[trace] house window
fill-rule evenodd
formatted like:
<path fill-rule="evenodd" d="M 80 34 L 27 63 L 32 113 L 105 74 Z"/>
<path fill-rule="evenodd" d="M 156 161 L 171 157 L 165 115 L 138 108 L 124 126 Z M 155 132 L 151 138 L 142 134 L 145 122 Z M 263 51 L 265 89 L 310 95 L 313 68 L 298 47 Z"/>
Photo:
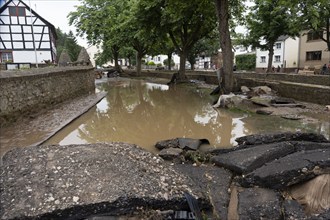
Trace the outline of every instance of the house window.
<path fill-rule="evenodd" d="M 18 7 L 10 6 L 8 7 L 9 11 L 9 15 L 12 16 L 26 16 L 25 9 L 25 7 Z"/>
<path fill-rule="evenodd" d="M 158 61 L 160 61 L 160 57 L 158 57 Z"/>
<path fill-rule="evenodd" d="M 273 61 L 277 63 L 281 62 L 281 56 L 279 55 L 275 55 L 275 61 Z"/>
<path fill-rule="evenodd" d="M 1 61 L 0 59 L 1 63 L 12 62 L 13 62 L 13 59 L 12 52 L 1 52 L 0 55 Z"/>
<path fill-rule="evenodd" d="M 321 37 L 323 34 L 323 32 L 321 31 L 318 32 L 312 31 L 308 33 L 307 36 L 307 41 L 317 40 L 321 39 Z"/>
<path fill-rule="evenodd" d="M 275 47 L 276 45 L 276 49 L 281 49 L 281 43 L 276 43 Z"/>
<path fill-rule="evenodd" d="M 265 56 L 261 56 L 261 63 L 266 63 L 266 57 Z"/>
<path fill-rule="evenodd" d="M 306 59 L 307 61 L 316 60 L 321 60 L 322 56 L 322 51 L 313 51 L 309 52 L 306 52 Z"/>

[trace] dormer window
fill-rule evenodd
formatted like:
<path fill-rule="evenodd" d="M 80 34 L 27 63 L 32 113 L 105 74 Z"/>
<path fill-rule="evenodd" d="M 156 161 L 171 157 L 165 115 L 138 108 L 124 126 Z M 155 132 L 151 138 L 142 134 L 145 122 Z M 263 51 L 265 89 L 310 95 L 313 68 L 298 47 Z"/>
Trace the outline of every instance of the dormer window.
<path fill-rule="evenodd" d="M 10 6 L 8 7 L 9 11 L 9 15 L 12 16 L 26 16 L 25 7 L 18 7 Z"/>

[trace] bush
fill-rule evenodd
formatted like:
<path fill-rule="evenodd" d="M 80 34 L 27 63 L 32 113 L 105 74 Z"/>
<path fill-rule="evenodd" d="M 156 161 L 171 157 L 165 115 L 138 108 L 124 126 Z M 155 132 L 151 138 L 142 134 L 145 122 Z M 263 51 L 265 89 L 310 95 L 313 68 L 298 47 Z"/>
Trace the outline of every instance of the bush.
<path fill-rule="evenodd" d="M 147 65 L 154 66 L 155 65 L 154 61 L 149 61 Z"/>
<path fill-rule="evenodd" d="M 157 67 L 161 67 L 162 65 L 163 64 L 159 63 L 158 62 Z"/>
<path fill-rule="evenodd" d="M 236 64 L 237 70 L 255 70 L 256 66 L 256 55 L 254 54 L 241 54 L 243 55 L 238 55 L 234 58 L 236 58 Z"/>

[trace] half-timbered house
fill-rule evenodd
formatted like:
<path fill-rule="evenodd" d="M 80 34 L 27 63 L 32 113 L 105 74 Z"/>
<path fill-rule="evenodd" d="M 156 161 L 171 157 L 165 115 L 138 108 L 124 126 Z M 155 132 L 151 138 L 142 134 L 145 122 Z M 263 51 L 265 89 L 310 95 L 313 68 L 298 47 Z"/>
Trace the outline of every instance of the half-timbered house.
<path fill-rule="evenodd" d="M 56 49 L 55 44 L 56 36 L 55 27 L 50 23 L 39 15 L 21 0 L 1 0 L 0 11 L 0 63 L 24 63 L 39 64 L 47 62 L 56 63 Z"/>

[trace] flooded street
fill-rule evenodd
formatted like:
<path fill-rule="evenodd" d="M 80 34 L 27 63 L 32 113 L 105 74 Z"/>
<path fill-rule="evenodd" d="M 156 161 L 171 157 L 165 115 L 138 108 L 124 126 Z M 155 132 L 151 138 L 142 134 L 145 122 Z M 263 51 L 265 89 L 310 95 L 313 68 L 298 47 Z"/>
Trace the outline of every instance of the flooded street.
<path fill-rule="evenodd" d="M 109 92 L 107 96 L 93 108 L 62 130 L 44 144 L 58 144 L 62 145 L 103 142 L 124 142 L 136 144 L 152 152 L 158 152 L 154 145 L 157 141 L 179 137 L 196 138 L 207 138 L 210 142 L 210 146 L 203 147 L 230 147 L 236 144 L 235 139 L 241 136 L 257 133 L 284 131 L 298 131 L 322 133 L 329 139 L 329 122 L 319 121 L 307 124 L 300 121 L 292 121 L 273 116 L 258 115 L 239 111 L 235 112 L 224 109 L 213 109 L 212 104 L 212 98 L 209 94 L 210 90 L 204 89 L 196 89 L 197 85 L 190 86 L 181 84 L 170 88 L 166 85 L 153 82 L 148 82 L 141 80 L 131 80 L 118 78 L 97 84 L 97 90 Z"/>

